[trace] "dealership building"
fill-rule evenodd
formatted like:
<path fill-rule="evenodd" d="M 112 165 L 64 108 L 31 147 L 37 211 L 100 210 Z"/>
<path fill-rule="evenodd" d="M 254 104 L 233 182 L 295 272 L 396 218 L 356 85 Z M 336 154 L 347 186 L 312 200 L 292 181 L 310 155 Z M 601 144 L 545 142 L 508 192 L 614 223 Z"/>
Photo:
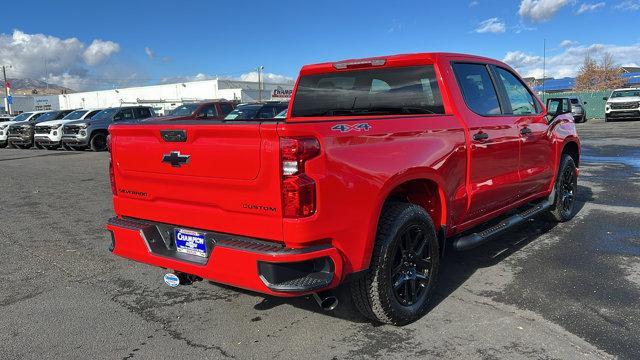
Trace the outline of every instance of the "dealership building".
<path fill-rule="evenodd" d="M 153 106 L 157 113 L 162 114 L 184 103 L 218 99 L 224 99 L 245 102 L 277 100 L 288 100 L 291 95 L 293 84 L 262 83 L 260 87 L 257 82 L 222 79 L 207 80 L 125 88 L 116 88 L 109 90 L 92 91 L 48 96 L 13 96 L 12 112 L 16 113 L 37 110 L 60 110 L 82 108 L 100 108 L 139 105 Z M 3 98 L 1 104 L 5 103 Z"/>

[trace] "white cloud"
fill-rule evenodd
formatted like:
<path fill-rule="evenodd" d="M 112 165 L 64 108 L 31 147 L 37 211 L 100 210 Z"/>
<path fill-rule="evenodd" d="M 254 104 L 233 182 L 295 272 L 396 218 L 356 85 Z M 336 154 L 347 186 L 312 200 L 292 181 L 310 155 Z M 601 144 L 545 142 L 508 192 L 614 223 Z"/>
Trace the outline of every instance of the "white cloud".
<path fill-rule="evenodd" d="M 522 17 L 537 22 L 547 21 L 553 17 L 560 9 L 569 4 L 572 0 L 522 0 L 520 4 L 518 14 Z"/>
<path fill-rule="evenodd" d="M 293 81 L 293 78 L 287 76 L 271 73 L 264 73 L 264 71 L 261 75 L 262 80 L 266 83 L 289 83 Z M 258 81 L 258 71 L 254 71 L 246 73 L 240 75 L 239 80 L 246 81 Z"/>
<path fill-rule="evenodd" d="M 564 40 L 559 44 L 562 48 L 566 48 L 574 46 L 580 44 L 576 41 L 568 40 Z"/>
<path fill-rule="evenodd" d="M 90 65 L 95 65 L 103 61 L 111 55 L 120 51 L 120 45 L 114 42 L 110 41 L 106 41 L 95 39 L 91 44 L 83 53 L 83 57 L 86 63 Z"/>
<path fill-rule="evenodd" d="M 480 22 L 474 31 L 477 33 L 504 33 L 506 29 L 505 23 L 501 20 L 495 17 Z"/>
<path fill-rule="evenodd" d="M 605 6 L 605 2 L 600 2 L 591 4 L 587 3 L 582 3 L 578 10 L 575 13 L 579 15 L 587 12 L 591 12 L 596 10 Z"/>
<path fill-rule="evenodd" d="M 621 2 L 614 7 L 615 9 L 622 10 L 635 11 L 640 10 L 640 0 L 626 0 Z"/>
<path fill-rule="evenodd" d="M 155 55 L 153 51 L 150 47 L 146 47 L 145 46 L 144 51 L 147 56 L 149 60 L 153 60 L 155 57 Z"/>
<path fill-rule="evenodd" d="M 172 83 L 194 81 L 198 81 L 214 79 L 218 78 L 223 79 L 258 82 L 258 74 L 256 70 L 251 72 L 245 73 L 238 76 L 224 76 L 208 75 L 203 73 L 199 73 L 195 75 L 171 77 L 162 78 L 161 83 Z M 283 75 L 271 73 L 265 73 L 261 73 L 262 81 L 266 83 L 293 83 L 293 78 Z"/>
<path fill-rule="evenodd" d="M 14 30 L 11 34 L 0 33 L 0 64 L 13 66 L 7 71 L 7 76 L 11 78 L 32 78 L 69 87 L 75 90 L 85 89 L 92 81 L 94 87 L 97 80 L 88 80 L 93 76 L 105 76 L 103 73 L 98 73 L 96 69 L 110 66 L 106 60 L 119 51 L 120 47 L 117 43 L 111 41 L 95 40 L 88 46 L 74 37 L 65 39 L 43 34 L 29 34 L 19 30 Z M 117 75 L 122 75 L 121 70 Z M 115 69 L 110 69 L 115 73 Z"/>
<path fill-rule="evenodd" d="M 589 54 L 598 60 L 605 52 L 612 54 L 616 63 L 632 66 L 637 65 L 640 61 L 640 43 L 629 45 L 601 44 L 581 45 L 574 45 L 566 47 L 562 52 L 547 57 L 546 62 L 546 76 L 551 76 L 556 78 L 569 77 L 575 76 L 583 62 L 586 54 Z M 520 51 L 507 52 L 503 61 L 515 68 L 522 76 L 527 77 L 534 76 L 538 78 L 542 77 L 543 69 L 543 61 L 542 57 L 536 55 L 524 53 Z"/>
<path fill-rule="evenodd" d="M 507 53 L 502 61 L 513 67 L 517 68 L 534 65 L 540 62 L 541 56 L 529 55 L 521 51 L 513 51 Z"/>

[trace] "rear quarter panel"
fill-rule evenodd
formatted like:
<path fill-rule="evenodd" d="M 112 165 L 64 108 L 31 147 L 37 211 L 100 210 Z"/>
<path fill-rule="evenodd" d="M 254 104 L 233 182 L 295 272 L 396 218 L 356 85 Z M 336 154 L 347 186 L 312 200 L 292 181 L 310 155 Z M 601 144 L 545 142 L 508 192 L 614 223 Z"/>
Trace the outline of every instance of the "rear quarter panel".
<path fill-rule="evenodd" d="M 466 158 L 466 147 L 464 130 L 454 116 L 400 116 L 394 117 L 349 119 L 339 118 L 308 123 L 281 124 L 278 130 L 280 136 L 314 136 L 320 140 L 323 151 L 320 156 L 307 162 L 305 172 L 317 182 L 317 211 L 313 216 L 301 219 L 285 219 L 283 223 L 284 241 L 290 246 L 300 246 L 311 240 L 330 241 L 345 255 L 345 269 L 347 273 L 360 270 L 368 267 L 381 208 L 386 198 L 395 186 L 407 181 L 417 179 L 428 179 L 437 183 L 442 190 L 444 206 L 452 210 L 447 213 L 451 217 L 457 217 L 456 209 L 464 208 L 466 197 L 464 189 Z M 346 131 L 332 130 L 336 124 L 354 125 L 364 123 L 371 125 L 368 131 Z"/>

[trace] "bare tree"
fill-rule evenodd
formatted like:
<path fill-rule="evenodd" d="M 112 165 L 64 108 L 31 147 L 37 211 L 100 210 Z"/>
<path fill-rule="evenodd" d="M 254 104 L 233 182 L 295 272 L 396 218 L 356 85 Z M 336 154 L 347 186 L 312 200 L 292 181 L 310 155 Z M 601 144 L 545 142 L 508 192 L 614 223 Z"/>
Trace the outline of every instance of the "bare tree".
<path fill-rule="evenodd" d="M 622 87 L 626 84 L 626 80 L 621 75 L 620 69 L 619 65 L 615 63 L 612 54 L 607 52 L 603 54 L 603 55 L 599 64 L 600 90 L 610 89 Z"/>
<path fill-rule="evenodd" d="M 598 91 L 621 87 L 625 85 L 626 81 L 621 75 L 619 66 L 615 62 L 612 54 L 607 52 L 603 54 L 599 62 L 596 62 L 590 54 L 585 55 L 585 59 L 576 78 L 576 90 L 581 91 Z"/>
<path fill-rule="evenodd" d="M 591 55 L 589 53 L 585 55 L 585 58 L 576 78 L 576 90 L 581 91 L 592 91 L 596 90 L 598 82 L 598 65 Z"/>

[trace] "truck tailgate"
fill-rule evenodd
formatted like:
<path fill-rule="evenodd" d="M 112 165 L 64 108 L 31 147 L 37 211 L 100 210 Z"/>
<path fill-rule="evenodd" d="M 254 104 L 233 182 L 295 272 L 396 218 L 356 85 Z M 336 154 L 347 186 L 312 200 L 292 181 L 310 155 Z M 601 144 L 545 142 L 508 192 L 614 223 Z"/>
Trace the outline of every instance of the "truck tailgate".
<path fill-rule="evenodd" d="M 280 187 L 278 138 L 275 123 L 263 124 L 257 123 L 177 124 L 149 123 L 115 125 L 110 128 L 114 174 L 117 194 L 114 198 L 114 207 L 117 215 L 168 223 L 183 227 L 210 230 L 271 240 L 282 241 L 282 220 Z M 185 131 L 186 141 L 167 141 L 162 134 L 168 131 Z"/>

